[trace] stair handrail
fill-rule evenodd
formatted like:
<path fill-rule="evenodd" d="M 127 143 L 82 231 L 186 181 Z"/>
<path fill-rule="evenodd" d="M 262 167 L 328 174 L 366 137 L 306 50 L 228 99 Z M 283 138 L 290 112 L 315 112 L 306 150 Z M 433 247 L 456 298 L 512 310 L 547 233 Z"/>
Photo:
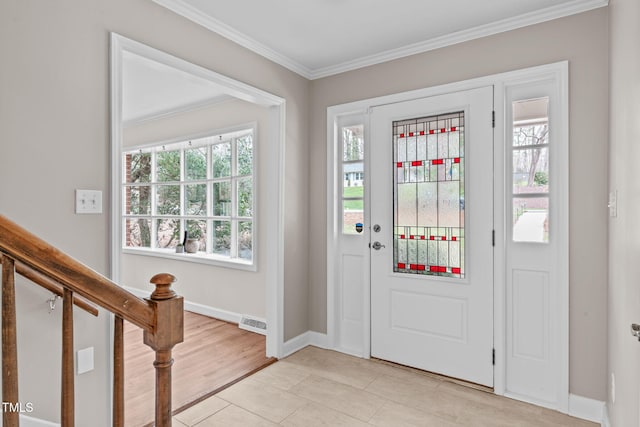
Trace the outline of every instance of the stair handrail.
<path fill-rule="evenodd" d="M 91 301 L 95 304 L 135 324 L 145 330 L 153 330 L 154 324 L 153 318 L 154 314 L 150 305 L 143 300 L 119 286 L 104 276 L 44 241 L 4 216 L 0 214 L 0 252 L 30 267 L 34 270 L 54 280 Z"/>
<path fill-rule="evenodd" d="M 171 287 L 176 278 L 167 272 L 156 275 L 150 280 L 156 288 L 149 298 L 141 299 L 104 276 L 56 248 L 0 214 L 0 260 L 2 264 L 2 322 L 3 402 L 17 401 L 17 353 L 15 323 L 15 294 L 13 274 L 16 272 L 63 297 L 63 336 L 62 427 L 73 427 L 73 313 L 70 307 L 75 304 L 91 313 L 95 308 L 91 303 L 103 308 L 115 315 L 114 360 L 114 427 L 120 427 L 124 425 L 123 400 L 123 370 L 122 321 L 126 320 L 142 328 L 144 332 L 144 342 L 156 352 L 156 404 L 155 425 L 159 427 L 171 426 L 171 349 L 183 340 L 183 298 L 175 293 Z M 4 411 L 2 424 L 7 427 L 19 426 L 18 414 Z"/>

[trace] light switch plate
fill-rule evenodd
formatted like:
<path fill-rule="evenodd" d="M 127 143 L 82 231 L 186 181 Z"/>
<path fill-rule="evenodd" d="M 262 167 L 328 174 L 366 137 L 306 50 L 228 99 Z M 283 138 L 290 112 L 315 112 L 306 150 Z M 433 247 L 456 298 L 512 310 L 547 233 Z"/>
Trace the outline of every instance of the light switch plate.
<path fill-rule="evenodd" d="M 75 189 L 75 214 L 98 214 L 102 213 L 102 191 L 96 190 L 87 190 Z"/>
<path fill-rule="evenodd" d="M 94 347 L 89 347 L 84 349 L 77 351 L 77 373 L 78 375 L 94 370 Z"/>

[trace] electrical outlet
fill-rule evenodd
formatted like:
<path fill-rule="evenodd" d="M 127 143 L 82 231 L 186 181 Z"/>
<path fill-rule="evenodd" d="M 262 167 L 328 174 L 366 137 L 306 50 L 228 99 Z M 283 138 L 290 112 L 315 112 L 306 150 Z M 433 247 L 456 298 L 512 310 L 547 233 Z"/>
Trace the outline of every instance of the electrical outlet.
<path fill-rule="evenodd" d="M 87 190 L 75 189 L 75 214 L 98 214 L 102 213 L 102 191 L 96 190 Z"/>

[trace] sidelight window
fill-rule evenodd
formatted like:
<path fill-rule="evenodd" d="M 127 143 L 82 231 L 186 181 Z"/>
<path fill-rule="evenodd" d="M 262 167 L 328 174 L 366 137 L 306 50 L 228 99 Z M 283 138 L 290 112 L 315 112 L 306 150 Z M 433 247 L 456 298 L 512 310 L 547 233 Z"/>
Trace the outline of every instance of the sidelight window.
<path fill-rule="evenodd" d="M 364 224 L 364 190 L 365 186 L 364 173 L 364 127 L 361 123 L 357 125 L 340 127 L 340 135 L 342 143 L 342 166 L 343 176 L 342 191 L 343 233 L 348 234 L 357 234 L 356 223 Z"/>
<path fill-rule="evenodd" d="M 513 239 L 516 242 L 536 242 L 547 243 L 549 239 L 549 125 L 548 115 L 549 97 L 521 100 L 513 102 L 512 173 Z"/>

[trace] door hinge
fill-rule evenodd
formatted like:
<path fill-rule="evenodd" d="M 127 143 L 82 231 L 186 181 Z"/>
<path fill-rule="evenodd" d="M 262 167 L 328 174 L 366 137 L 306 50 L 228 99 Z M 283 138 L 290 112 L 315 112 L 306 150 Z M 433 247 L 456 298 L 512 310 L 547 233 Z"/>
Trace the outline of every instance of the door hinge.
<path fill-rule="evenodd" d="M 495 111 L 492 111 L 492 128 L 495 128 Z"/>
<path fill-rule="evenodd" d="M 492 365 L 495 366 L 495 349 L 492 349 Z"/>
<path fill-rule="evenodd" d="M 495 230 L 492 230 L 492 246 L 495 247 Z"/>

